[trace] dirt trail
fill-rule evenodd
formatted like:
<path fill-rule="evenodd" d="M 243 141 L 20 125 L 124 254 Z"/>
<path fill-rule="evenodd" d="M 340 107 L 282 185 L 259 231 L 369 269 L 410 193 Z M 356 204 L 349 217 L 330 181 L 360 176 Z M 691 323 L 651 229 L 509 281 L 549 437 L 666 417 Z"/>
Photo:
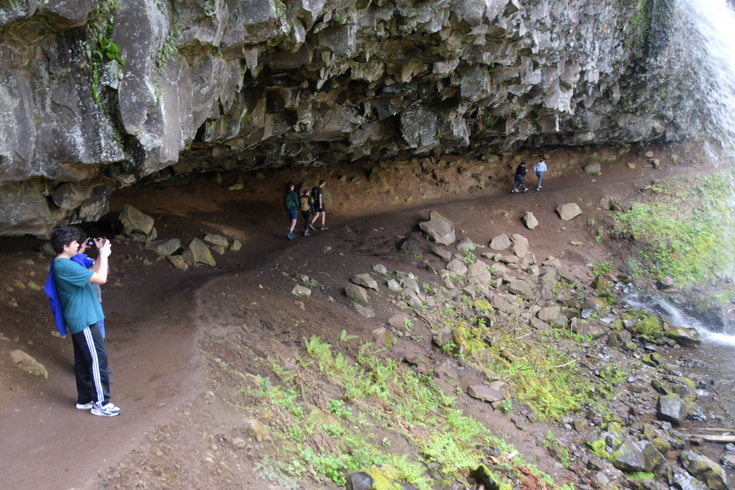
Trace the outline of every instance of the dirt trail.
<path fill-rule="evenodd" d="M 554 210 L 558 204 L 575 201 L 593 217 L 603 194 L 634 194 L 633 182 L 644 183 L 665 174 L 648 169 L 631 172 L 620 162 L 597 180 L 579 172 L 561 179 L 548 177 L 543 192 L 510 196 L 503 185 L 455 202 L 422 202 L 414 207 L 376 209 L 372 217 L 361 217 L 342 211 L 328 215 L 329 232 L 318 232 L 310 239 L 285 240 L 285 224 L 278 191 L 253 196 L 246 200 L 222 192 L 222 184 L 196 181 L 183 187 L 129 189 L 114 197 L 111 216 L 115 216 L 126 202 L 155 217 L 160 237 L 194 237 L 206 231 L 234 235 L 246 244 L 240 252 L 219 256 L 216 270 L 194 269 L 182 273 L 165 262 L 145 264 L 135 243 L 114 243 L 111 260 L 115 282 L 103 286 L 110 364 L 114 370 L 113 401 L 124 409 L 121 416 L 109 420 L 76 411 L 71 343 L 47 335 L 54 328 L 42 293 L 16 287 L 31 269 L 34 281 L 43 284 L 49 257 L 34 252 L 43 241 L 28 239 L 0 240 L 0 267 L 9 273 L 1 280 L 2 326 L 0 330 L 0 346 L 5 359 L 8 351 L 22 347 L 40 359 L 50 372 L 48 382 L 14 371 L 4 358 L 0 378 L 0 487 L 19 489 L 56 488 L 93 488 L 97 477 L 139 445 L 147 431 L 167 420 L 174 410 L 201 394 L 203 382 L 199 367 L 203 366 L 197 348 L 197 314 L 195 292 L 211 278 L 231 275 L 243 270 L 256 270 L 272 263 L 288 264 L 320 255 L 325 246 L 338 246 L 344 263 L 351 253 L 369 256 L 395 252 L 395 238 L 412 231 L 419 220 L 427 217 L 429 209 L 436 209 L 455 222 L 459 237 L 468 236 L 479 244 L 500 233 L 522 233 L 529 237 L 534 253 L 563 257 L 582 278 L 589 260 L 605 260 L 609 252 L 599 245 L 581 249 L 569 243 L 576 240 L 591 243 L 595 231 L 581 222 L 561 224 Z M 522 226 L 519 219 L 524 210 L 533 210 L 542 226 L 532 232 Z M 231 294 L 244 297 L 252 294 L 256 284 L 252 281 Z M 331 189 L 336 199 L 349 198 L 349 189 L 340 198 L 337 185 Z M 331 327 L 338 333 L 345 325 L 336 325 Z M 105 223 L 100 224 L 100 234 L 104 234 Z"/>

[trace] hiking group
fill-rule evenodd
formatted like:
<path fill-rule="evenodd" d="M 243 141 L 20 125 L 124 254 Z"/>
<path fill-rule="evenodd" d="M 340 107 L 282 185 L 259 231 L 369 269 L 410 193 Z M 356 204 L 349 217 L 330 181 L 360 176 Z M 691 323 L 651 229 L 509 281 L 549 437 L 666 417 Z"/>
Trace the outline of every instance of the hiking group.
<path fill-rule="evenodd" d="M 295 190 L 295 183 L 289 183 L 286 187 L 284 199 L 289 225 L 287 236 L 288 240 L 292 240 L 296 237 L 294 233 L 297 223 L 299 210 L 304 219 L 304 236 L 309 236 L 309 230 L 316 230 L 315 224 L 321 216 L 321 225 L 320 230 L 329 230 L 325 223 L 326 215 L 323 188 L 327 185 L 325 180 L 320 180 L 319 184 L 311 189 L 307 186 L 303 186 L 301 190 L 301 196 L 299 197 Z"/>
<path fill-rule="evenodd" d="M 510 193 L 518 193 L 522 188 L 524 193 L 528 192 L 528 189 L 525 183 L 525 177 L 527 172 L 526 163 L 525 161 L 521 161 L 515 171 L 514 182 Z M 538 180 L 536 190 L 539 191 L 542 189 L 542 183 L 544 175 L 547 170 L 546 158 L 542 156 L 534 167 L 534 171 Z"/>

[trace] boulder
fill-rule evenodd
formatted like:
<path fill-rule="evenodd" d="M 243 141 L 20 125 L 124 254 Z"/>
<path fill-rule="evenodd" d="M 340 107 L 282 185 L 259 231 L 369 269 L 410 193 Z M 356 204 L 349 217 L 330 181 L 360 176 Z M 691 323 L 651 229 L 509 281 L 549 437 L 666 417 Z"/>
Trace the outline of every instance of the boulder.
<path fill-rule="evenodd" d="M 705 456 L 696 453 L 690 450 L 685 450 L 680 454 L 679 458 L 682 465 L 688 473 L 704 484 L 710 489 L 717 490 L 725 490 L 730 488 L 727 483 L 725 472 L 722 467 Z"/>
<path fill-rule="evenodd" d="M 312 293 L 311 289 L 305 286 L 299 285 L 297 285 L 292 289 L 291 293 L 296 296 L 301 297 L 310 297 Z"/>
<path fill-rule="evenodd" d="M 144 242 L 148 236 L 152 233 L 155 222 L 153 218 L 141 212 L 127 203 L 118 217 L 123 230 L 121 234 L 136 241 Z"/>
<path fill-rule="evenodd" d="M 454 223 L 441 215 L 435 211 L 431 210 L 430 213 L 430 220 L 419 223 L 420 229 L 433 241 L 441 245 L 451 245 L 456 239 Z"/>
<path fill-rule="evenodd" d="M 360 286 L 377 291 L 379 290 L 378 282 L 365 272 L 364 274 L 360 274 L 355 276 L 350 279 L 351 282 L 359 286 Z"/>
<path fill-rule="evenodd" d="M 177 238 L 165 240 L 160 240 L 152 243 L 153 249 L 157 254 L 163 257 L 168 257 L 180 251 L 182 247 L 181 240 Z"/>
<path fill-rule="evenodd" d="M 216 263 L 208 246 L 203 241 L 198 238 L 194 238 L 185 250 L 182 256 L 186 263 L 191 264 L 201 264 L 209 266 L 215 266 Z"/>
<path fill-rule="evenodd" d="M 29 374 L 47 379 L 48 379 L 48 373 L 45 367 L 33 357 L 21 350 L 12 350 L 9 355 L 12 361 L 18 369 L 20 369 Z"/>
<path fill-rule="evenodd" d="M 562 220 L 569 221 L 583 213 L 579 206 L 575 203 L 567 203 L 557 207 L 556 210 Z"/>
<path fill-rule="evenodd" d="M 670 422 L 676 426 L 680 426 L 685 421 L 688 411 L 688 404 L 678 395 L 674 393 L 660 396 L 657 405 L 657 416 L 660 420 L 664 420 Z"/>
<path fill-rule="evenodd" d="M 588 164 L 584 166 L 584 172 L 588 174 L 597 176 L 601 174 L 601 164 L 597 162 L 593 162 Z"/>
<path fill-rule="evenodd" d="M 509 283 L 508 290 L 510 293 L 522 296 L 526 299 L 535 299 L 535 287 L 529 283 L 523 280 L 518 279 L 514 279 Z"/>
<path fill-rule="evenodd" d="M 466 237 L 459 241 L 457 245 L 457 249 L 461 252 L 466 253 L 475 249 L 477 245 L 470 239 L 470 238 Z"/>
<path fill-rule="evenodd" d="M 500 251 L 505 250 L 511 247 L 512 243 L 509 237 L 505 234 L 501 234 L 493 238 L 489 244 L 489 248 L 493 250 Z"/>
<path fill-rule="evenodd" d="M 467 273 L 468 269 L 464 263 L 458 259 L 454 259 L 448 263 L 445 269 L 450 272 L 450 277 L 463 276 Z"/>
<path fill-rule="evenodd" d="M 505 395 L 499 390 L 490 387 L 485 385 L 472 385 L 467 388 L 467 394 L 473 398 L 485 401 L 491 403 L 499 402 L 505 399 Z"/>
<path fill-rule="evenodd" d="M 452 258 L 452 252 L 442 247 L 438 246 L 434 244 L 430 244 L 430 251 L 439 257 L 446 262 L 450 261 Z"/>
<path fill-rule="evenodd" d="M 360 286 L 353 284 L 349 284 L 345 290 L 345 294 L 351 299 L 357 303 L 368 308 L 369 304 L 369 297 L 366 289 Z"/>
<path fill-rule="evenodd" d="M 523 214 L 522 219 L 523 224 L 531 231 L 537 227 L 539 223 L 537 219 L 533 213 L 528 211 Z"/>
<path fill-rule="evenodd" d="M 700 333 L 697 329 L 684 327 L 673 326 L 665 331 L 665 336 L 674 340 L 679 345 L 690 347 L 698 347 L 702 341 Z"/>
<path fill-rule="evenodd" d="M 393 328 L 400 331 L 408 331 L 412 323 L 411 319 L 406 315 L 402 313 L 399 313 L 394 315 L 388 319 L 388 324 Z"/>
<path fill-rule="evenodd" d="M 221 235 L 211 234 L 206 234 L 203 240 L 207 243 L 225 248 L 226 249 L 229 244 L 228 238 Z"/>

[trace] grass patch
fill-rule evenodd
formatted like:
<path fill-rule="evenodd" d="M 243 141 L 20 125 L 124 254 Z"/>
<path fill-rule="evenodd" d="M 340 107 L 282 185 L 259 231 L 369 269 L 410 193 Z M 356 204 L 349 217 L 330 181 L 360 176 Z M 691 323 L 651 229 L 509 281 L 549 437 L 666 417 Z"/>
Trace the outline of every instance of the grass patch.
<path fill-rule="evenodd" d="M 660 184 L 656 188 L 665 188 L 667 192 L 656 192 L 647 203 L 635 203 L 628 211 L 614 213 L 615 232 L 633 239 L 639 248 L 637 255 L 640 265 L 637 271 L 647 271 L 655 278 L 670 276 L 678 283 L 685 286 L 703 282 L 712 276 L 714 272 L 730 271 L 735 249 L 732 239 L 730 202 L 732 176 L 731 172 L 719 172 L 718 174 L 690 179 L 679 179 Z"/>

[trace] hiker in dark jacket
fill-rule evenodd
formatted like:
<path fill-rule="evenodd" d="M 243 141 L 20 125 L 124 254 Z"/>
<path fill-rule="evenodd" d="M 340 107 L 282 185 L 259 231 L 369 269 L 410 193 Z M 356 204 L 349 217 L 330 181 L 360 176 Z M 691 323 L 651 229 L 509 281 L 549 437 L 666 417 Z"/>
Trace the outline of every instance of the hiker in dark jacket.
<path fill-rule="evenodd" d="M 284 196 L 284 203 L 287 213 L 287 217 L 290 221 L 287 237 L 290 241 L 294 239 L 294 230 L 297 222 L 299 205 L 299 199 L 297 194 L 294 189 L 296 184 L 292 183 L 289 183 L 286 188 Z"/>
<path fill-rule="evenodd" d="M 520 192 L 518 188 L 522 187 L 524 192 L 528 192 L 528 189 L 525 184 L 526 166 L 526 161 L 521 161 L 515 172 L 515 176 L 514 183 L 512 188 L 511 193 L 515 193 Z"/>

